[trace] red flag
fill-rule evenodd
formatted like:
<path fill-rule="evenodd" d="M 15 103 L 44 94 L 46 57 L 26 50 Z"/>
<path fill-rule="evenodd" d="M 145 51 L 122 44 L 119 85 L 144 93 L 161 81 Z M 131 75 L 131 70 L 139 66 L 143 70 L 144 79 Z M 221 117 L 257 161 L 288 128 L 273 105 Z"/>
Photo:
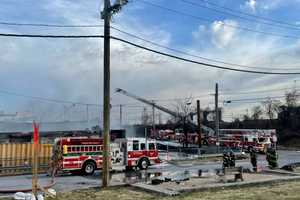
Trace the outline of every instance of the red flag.
<path fill-rule="evenodd" d="M 33 136 L 34 140 L 34 143 L 37 144 L 39 140 L 39 125 L 34 122 L 33 123 L 34 137 Z"/>

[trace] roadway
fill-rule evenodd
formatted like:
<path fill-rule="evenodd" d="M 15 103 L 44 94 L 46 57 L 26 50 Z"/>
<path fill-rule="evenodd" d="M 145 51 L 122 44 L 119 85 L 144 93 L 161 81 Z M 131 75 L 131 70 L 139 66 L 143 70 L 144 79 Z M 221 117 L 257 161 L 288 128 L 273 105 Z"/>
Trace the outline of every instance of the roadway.
<path fill-rule="evenodd" d="M 220 168 L 222 164 L 221 162 L 195 163 L 190 163 L 180 164 L 174 165 L 167 162 L 164 162 L 161 164 L 149 167 L 147 171 L 149 173 L 160 172 L 164 174 L 182 174 L 186 169 L 192 174 L 196 173 L 197 175 L 199 169 L 206 171 L 209 173 L 215 173 L 214 170 Z M 53 187 L 58 191 L 70 191 L 76 189 L 80 189 L 92 187 L 96 187 L 100 186 L 101 182 L 100 172 L 96 171 L 95 175 L 89 176 L 76 176 L 67 174 L 56 177 L 56 185 Z M 0 177 L 0 190 L 11 189 L 22 189 L 31 187 L 31 175 L 22 175 L 18 176 Z M 112 179 L 111 183 L 114 185 L 120 185 L 125 181 L 130 182 L 141 181 L 141 177 L 143 179 L 145 172 L 140 172 L 130 171 L 132 172 L 120 173 L 116 173 L 112 175 Z M 279 157 L 279 168 L 287 164 L 298 162 L 300 162 L 300 151 L 278 151 Z M 258 155 L 258 165 L 262 167 L 266 169 L 267 163 L 265 159 L 265 155 Z M 237 161 L 236 166 L 242 166 L 245 168 L 251 168 L 250 160 L 244 160 L 240 161 Z M 39 181 L 41 185 L 46 185 L 51 179 L 47 176 L 43 174 L 39 176 Z"/>

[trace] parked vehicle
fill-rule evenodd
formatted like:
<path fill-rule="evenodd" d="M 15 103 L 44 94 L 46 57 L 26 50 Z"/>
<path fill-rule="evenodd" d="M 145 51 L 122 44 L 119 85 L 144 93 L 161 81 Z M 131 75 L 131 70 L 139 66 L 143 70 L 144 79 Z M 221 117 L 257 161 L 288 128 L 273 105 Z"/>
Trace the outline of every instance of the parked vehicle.
<path fill-rule="evenodd" d="M 93 174 L 96 169 L 101 169 L 103 160 L 102 156 L 103 154 L 103 138 L 74 137 L 65 137 L 61 138 L 56 138 L 53 150 L 54 153 L 61 152 L 62 158 L 59 164 L 58 169 L 64 171 L 76 172 L 80 171 L 86 174 Z M 128 168 L 137 167 L 140 169 L 146 169 L 152 164 L 159 163 L 158 153 L 155 140 L 147 140 L 144 138 L 128 138 L 126 139 L 118 139 L 110 144 L 111 162 L 111 168 L 117 167 L 121 167 Z"/>
<path fill-rule="evenodd" d="M 247 151 L 251 148 L 257 152 L 266 153 L 268 147 L 272 146 L 270 145 L 275 145 L 277 141 L 276 130 L 272 129 L 271 130 L 253 129 L 220 129 L 220 145 L 223 146 L 233 148 L 239 148 L 243 149 Z"/>

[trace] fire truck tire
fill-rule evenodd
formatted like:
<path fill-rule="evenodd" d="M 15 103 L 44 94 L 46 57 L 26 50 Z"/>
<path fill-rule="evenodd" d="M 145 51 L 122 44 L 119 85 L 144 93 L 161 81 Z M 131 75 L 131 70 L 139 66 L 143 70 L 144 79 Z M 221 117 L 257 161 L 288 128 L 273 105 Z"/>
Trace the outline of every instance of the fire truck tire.
<path fill-rule="evenodd" d="M 138 163 L 138 165 L 139 169 L 143 170 L 147 169 L 150 164 L 150 163 L 149 159 L 145 158 L 141 158 Z"/>
<path fill-rule="evenodd" d="M 87 161 L 83 164 L 82 171 L 83 173 L 87 175 L 92 175 L 94 172 L 96 168 L 96 165 L 94 161 Z"/>

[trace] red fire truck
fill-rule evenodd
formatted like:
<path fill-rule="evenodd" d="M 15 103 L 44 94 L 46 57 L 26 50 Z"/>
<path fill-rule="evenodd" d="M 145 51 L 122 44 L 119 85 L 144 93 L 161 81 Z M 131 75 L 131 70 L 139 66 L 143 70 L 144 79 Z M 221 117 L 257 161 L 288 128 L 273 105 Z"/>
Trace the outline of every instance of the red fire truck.
<path fill-rule="evenodd" d="M 59 170 L 73 172 L 80 171 L 86 174 L 93 174 L 96 169 L 102 169 L 102 164 L 103 142 L 102 138 L 74 137 L 66 137 L 62 138 L 56 138 L 53 150 L 54 154 L 61 152 L 61 158 L 59 164 Z M 158 153 L 155 140 L 147 140 L 144 138 L 129 138 L 125 139 L 118 139 L 113 142 L 110 146 L 111 152 L 111 168 L 118 167 L 124 167 L 128 168 L 137 167 L 140 169 L 146 169 L 152 164 L 159 163 Z"/>
<path fill-rule="evenodd" d="M 251 147 L 252 148 L 258 152 L 260 152 L 265 153 L 268 147 L 275 144 L 277 142 L 276 131 L 275 129 L 268 130 L 256 129 L 220 129 L 220 145 L 223 146 L 234 148 L 241 148 L 247 150 Z"/>

